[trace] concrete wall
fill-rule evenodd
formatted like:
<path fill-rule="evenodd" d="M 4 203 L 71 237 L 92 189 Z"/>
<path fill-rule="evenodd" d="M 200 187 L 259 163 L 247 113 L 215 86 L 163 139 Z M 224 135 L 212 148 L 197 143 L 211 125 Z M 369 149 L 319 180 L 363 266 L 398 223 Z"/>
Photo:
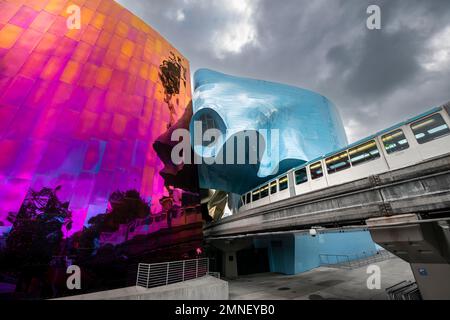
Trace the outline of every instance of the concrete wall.
<path fill-rule="evenodd" d="M 55 300 L 228 300 L 229 296 L 228 282 L 209 276 L 178 283 L 166 286 L 148 289 L 136 286 L 113 290 L 62 298 Z"/>
<path fill-rule="evenodd" d="M 212 241 L 212 245 L 221 250 L 223 254 L 222 259 L 222 266 L 223 276 L 228 279 L 233 279 L 238 277 L 237 261 L 237 257 L 236 255 L 237 251 L 241 250 L 245 248 L 251 247 L 253 243 L 251 238 L 246 238 L 242 239 L 238 239 L 222 241 Z"/>
<path fill-rule="evenodd" d="M 319 232 L 314 238 L 306 232 L 280 236 L 272 236 L 269 238 L 255 239 L 254 244 L 256 248 L 268 248 L 270 271 L 286 274 L 296 274 L 310 270 L 320 266 L 320 254 L 339 255 L 347 255 L 351 259 L 356 259 L 358 255 L 368 254 L 377 250 L 377 245 L 373 242 L 369 232 L 364 229 L 344 229 L 337 231 L 327 231 Z M 332 263 L 336 261 L 329 261 Z"/>

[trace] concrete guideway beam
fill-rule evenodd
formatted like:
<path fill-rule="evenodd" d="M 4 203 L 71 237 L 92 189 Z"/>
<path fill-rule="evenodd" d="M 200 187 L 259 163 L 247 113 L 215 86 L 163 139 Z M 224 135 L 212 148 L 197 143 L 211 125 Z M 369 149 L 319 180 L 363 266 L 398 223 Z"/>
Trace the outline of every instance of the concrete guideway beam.
<path fill-rule="evenodd" d="M 378 175 L 375 179 L 371 177 L 332 187 L 292 198 L 265 206 L 249 210 L 241 214 L 234 215 L 209 224 L 204 229 L 205 238 L 284 230 L 297 230 L 306 229 L 312 226 L 341 226 L 362 225 L 368 219 L 387 216 L 406 214 L 412 212 L 420 214 L 429 214 L 446 212 L 450 215 L 450 156 L 446 155 L 408 167 Z"/>

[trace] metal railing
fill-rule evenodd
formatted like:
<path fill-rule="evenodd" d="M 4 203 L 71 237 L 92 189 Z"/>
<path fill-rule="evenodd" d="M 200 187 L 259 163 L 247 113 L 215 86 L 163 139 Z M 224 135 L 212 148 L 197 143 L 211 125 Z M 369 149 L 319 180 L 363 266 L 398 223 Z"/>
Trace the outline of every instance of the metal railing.
<path fill-rule="evenodd" d="M 399 283 L 386 289 L 386 292 L 388 296 L 389 300 L 422 300 L 421 294 L 419 289 L 417 285 L 417 283 L 410 281 L 403 281 Z"/>
<path fill-rule="evenodd" d="M 152 288 L 162 286 L 194 279 L 206 276 L 210 274 L 209 269 L 209 259 L 205 258 L 200 259 L 184 260 L 179 261 L 158 263 L 151 264 L 139 263 L 136 281 L 136 286 L 147 288 Z"/>
<path fill-rule="evenodd" d="M 219 279 L 221 278 L 220 273 L 221 272 L 209 272 L 208 275 Z"/>
<path fill-rule="evenodd" d="M 343 255 L 321 254 L 319 255 L 320 261 L 320 265 L 328 267 L 346 269 L 354 269 L 369 265 L 373 263 L 382 261 L 387 260 L 394 256 L 386 250 L 382 250 L 378 251 L 365 252 L 360 254 L 350 255 Z"/>

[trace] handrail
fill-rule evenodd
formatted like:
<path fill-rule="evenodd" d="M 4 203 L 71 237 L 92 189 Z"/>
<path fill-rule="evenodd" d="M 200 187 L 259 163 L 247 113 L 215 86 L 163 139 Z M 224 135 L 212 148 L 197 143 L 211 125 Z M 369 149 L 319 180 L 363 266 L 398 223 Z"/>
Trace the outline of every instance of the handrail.
<path fill-rule="evenodd" d="M 379 251 L 375 251 L 365 252 L 360 254 L 348 255 L 324 254 L 319 254 L 320 266 L 330 267 L 348 269 L 358 268 L 364 266 L 377 262 L 383 261 L 391 258 L 393 256 L 385 250 L 381 250 Z"/>
<path fill-rule="evenodd" d="M 136 286 L 147 288 L 152 288 L 162 286 L 194 279 L 206 276 L 210 274 L 209 269 L 209 259 L 205 258 L 199 258 L 201 259 L 182 260 L 169 262 L 155 263 L 151 264 L 141 263 L 138 264 L 138 268 L 136 280 Z"/>

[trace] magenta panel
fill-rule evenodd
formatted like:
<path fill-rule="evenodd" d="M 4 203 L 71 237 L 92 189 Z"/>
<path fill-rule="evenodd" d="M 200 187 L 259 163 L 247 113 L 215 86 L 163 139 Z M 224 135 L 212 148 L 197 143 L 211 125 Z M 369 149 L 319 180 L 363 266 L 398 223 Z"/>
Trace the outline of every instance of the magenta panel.
<path fill-rule="evenodd" d="M 160 172 L 165 166 L 153 148 L 154 143 L 186 112 L 191 99 L 189 64 L 181 54 L 149 26 L 112 0 L 84 1 L 51 0 L 46 1 L 0 0 L 0 225 L 8 226 L 7 216 L 18 211 L 29 190 L 61 187 L 58 192 L 61 201 L 69 201 L 74 223 L 71 233 L 78 231 L 87 223 L 86 219 L 106 211 L 110 194 L 115 191 L 137 190 L 143 198 L 151 204 L 151 213 L 161 212 L 161 197 L 169 196 L 166 183 Z M 159 76 L 160 66 L 173 55 L 179 57 L 186 74 L 186 83 L 168 100 Z M 73 3 L 81 6 L 82 22 L 81 30 L 69 30 L 66 25 L 66 8 Z"/>

